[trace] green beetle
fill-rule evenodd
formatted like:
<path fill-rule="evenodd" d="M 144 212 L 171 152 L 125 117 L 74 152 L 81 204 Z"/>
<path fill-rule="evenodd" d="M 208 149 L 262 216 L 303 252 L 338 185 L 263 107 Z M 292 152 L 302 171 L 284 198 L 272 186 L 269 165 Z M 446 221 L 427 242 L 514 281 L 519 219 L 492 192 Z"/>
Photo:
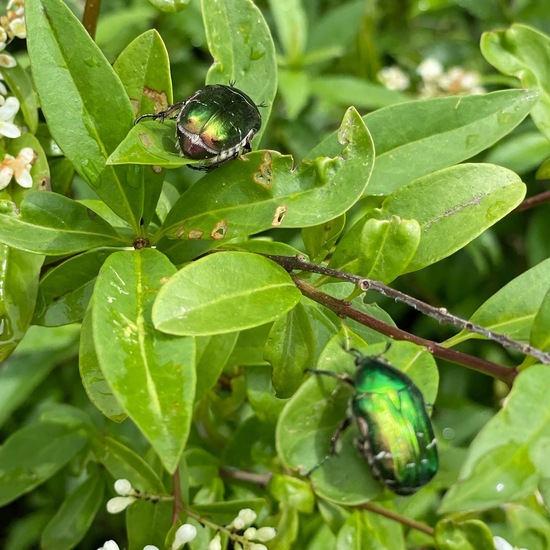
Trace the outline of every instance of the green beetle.
<path fill-rule="evenodd" d="M 169 118 L 177 118 L 176 135 L 181 156 L 203 162 L 188 166 L 193 169 L 208 171 L 251 150 L 250 142 L 261 127 L 261 115 L 257 106 L 250 97 L 240 90 L 232 86 L 218 84 L 205 86 L 182 102 L 169 106 L 167 110 L 154 114 L 146 114 L 136 119 L 136 123 L 147 117 L 163 120 Z"/>
<path fill-rule="evenodd" d="M 438 470 L 438 453 L 432 425 L 426 408 L 422 394 L 411 379 L 380 356 L 363 357 L 355 350 L 349 350 L 356 353 L 356 369 L 353 377 L 328 371 L 312 370 L 312 374 L 325 375 L 341 380 L 354 388 L 354 393 L 350 400 L 350 414 L 340 425 L 332 437 L 329 455 L 309 472 L 313 471 L 327 459 L 335 454 L 338 440 L 354 419 L 360 432 L 356 447 L 368 463 L 374 476 L 397 495 L 412 495 L 431 480 Z"/>

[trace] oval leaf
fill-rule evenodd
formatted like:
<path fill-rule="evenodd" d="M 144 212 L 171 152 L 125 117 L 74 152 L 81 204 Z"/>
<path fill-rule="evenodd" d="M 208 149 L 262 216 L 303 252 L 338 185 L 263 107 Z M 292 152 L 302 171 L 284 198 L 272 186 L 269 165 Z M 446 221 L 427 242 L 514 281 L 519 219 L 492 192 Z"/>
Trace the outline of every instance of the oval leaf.
<path fill-rule="evenodd" d="M 99 274 L 93 296 L 92 331 L 96 354 L 103 374 L 117 400 L 151 443 L 167 470 L 171 472 L 176 468 L 186 443 L 190 428 L 196 381 L 195 366 L 195 344 L 192 338 L 172 338 L 158 332 L 154 329 L 151 319 L 151 306 L 164 279 L 174 274 L 177 269 L 159 252 L 151 248 L 138 251 L 119 252 L 109 256 Z"/>
<path fill-rule="evenodd" d="M 153 307 L 153 321 L 157 329 L 170 334 L 185 335 L 205 335 L 237 331 L 261 325 L 278 318 L 294 307 L 300 299 L 301 294 L 286 271 L 275 263 L 258 255 L 242 252 L 225 252 L 210 255 L 184 267 L 163 286 Z"/>

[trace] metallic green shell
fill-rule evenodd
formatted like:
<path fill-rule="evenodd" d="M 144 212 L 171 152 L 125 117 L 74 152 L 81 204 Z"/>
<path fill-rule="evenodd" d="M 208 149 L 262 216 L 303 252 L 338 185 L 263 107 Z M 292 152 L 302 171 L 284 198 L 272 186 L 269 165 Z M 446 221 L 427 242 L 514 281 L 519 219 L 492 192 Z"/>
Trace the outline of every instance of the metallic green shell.
<path fill-rule="evenodd" d="M 261 116 L 257 107 L 250 97 L 243 92 L 234 87 L 222 85 L 208 85 L 194 94 L 184 102 L 177 119 L 177 136 L 181 152 L 186 157 L 197 160 L 204 160 L 202 167 L 213 167 L 238 156 L 244 152 L 251 151 L 250 142 L 261 126 Z"/>
<path fill-rule="evenodd" d="M 355 394 L 352 399 L 351 408 L 358 425 L 360 433 L 359 449 L 368 461 L 374 475 L 395 493 L 403 495 L 412 494 L 432 479 L 438 470 L 438 452 L 433 430 L 424 402 L 422 394 L 409 377 L 379 358 L 364 357 L 358 361 L 358 367 L 354 376 Z"/>

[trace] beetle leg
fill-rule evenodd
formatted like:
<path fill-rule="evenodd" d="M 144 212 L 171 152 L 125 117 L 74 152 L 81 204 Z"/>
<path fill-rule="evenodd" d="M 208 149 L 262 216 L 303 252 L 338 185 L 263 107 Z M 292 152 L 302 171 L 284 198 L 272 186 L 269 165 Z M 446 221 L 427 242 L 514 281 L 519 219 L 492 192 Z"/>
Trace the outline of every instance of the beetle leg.
<path fill-rule="evenodd" d="M 351 377 L 346 374 L 338 374 L 334 372 L 330 371 L 313 369 L 305 369 L 304 373 L 305 372 L 310 372 L 317 375 L 326 375 L 344 382 L 354 387 L 355 385 L 354 381 Z"/>
<path fill-rule="evenodd" d="M 162 123 L 165 119 L 170 118 L 170 119 L 177 118 L 177 116 L 188 100 L 177 103 L 168 107 L 165 111 L 161 111 L 157 113 L 151 114 L 144 114 L 134 120 L 134 125 L 140 121 L 145 118 L 151 118 L 154 120 L 160 119 Z M 177 112 L 176 116 L 173 114 Z"/>

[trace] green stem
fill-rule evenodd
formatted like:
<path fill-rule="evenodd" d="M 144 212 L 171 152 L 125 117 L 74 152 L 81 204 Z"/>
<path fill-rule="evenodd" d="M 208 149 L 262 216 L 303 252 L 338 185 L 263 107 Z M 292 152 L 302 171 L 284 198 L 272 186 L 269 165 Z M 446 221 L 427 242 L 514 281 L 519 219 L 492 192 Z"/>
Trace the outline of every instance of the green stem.
<path fill-rule="evenodd" d="M 396 513 L 380 506 L 370 503 L 365 503 L 357 507 L 386 517 L 414 529 L 422 532 L 432 537 L 434 536 L 434 529 L 427 525 Z"/>

